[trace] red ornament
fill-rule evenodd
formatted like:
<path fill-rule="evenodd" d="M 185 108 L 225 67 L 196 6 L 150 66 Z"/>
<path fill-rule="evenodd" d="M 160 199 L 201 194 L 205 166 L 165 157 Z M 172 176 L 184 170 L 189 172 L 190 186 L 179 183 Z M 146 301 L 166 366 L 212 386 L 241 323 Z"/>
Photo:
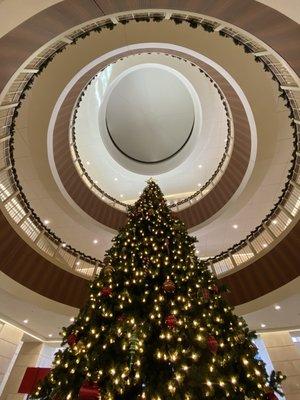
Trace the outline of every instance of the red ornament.
<path fill-rule="evenodd" d="M 78 343 L 78 339 L 76 335 L 74 334 L 70 334 L 67 338 L 67 342 L 70 347 L 72 347 Z"/>
<path fill-rule="evenodd" d="M 174 315 L 171 315 L 167 316 L 167 317 L 165 321 L 168 327 L 170 328 L 174 328 L 176 326 L 177 322 L 177 320 L 175 316 Z"/>
<path fill-rule="evenodd" d="M 117 321 L 120 322 L 120 323 L 125 321 L 126 319 L 126 315 L 124 314 L 120 314 L 122 315 L 118 316 Z"/>
<path fill-rule="evenodd" d="M 82 385 L 79 392 L 78 400 L 99 400 L 100 394 L 99 388 L 97 384 L 94 382 L 85 381 Z"/>
<path fill-rule="evenodd" d="M 214 293 L 218 294 L 219 293 L 219 289 L 217 285 L 215 283 L 213 286 L 212 284 L 212 289 Z"/>
<path fill-rule="evenodd" d="M 163 285 L 164 290 L 169 293 L 170 293 L 174 292 L 176 287 L 173 281 L 169 279 L 166 279 Z"/>
<path fill-rule="evenodd" d="M 202 296 L 205 301 L 208 301 L 210 298 L 210 293 L 208 289 L 204 288 L 202 290 Z"/>
<path fill-rule="evenodd" d="M 266 399 L 269 400 L 278 400 L 278 397 L 276 396 L 274 392 L 270 392 L 266 394 Z"/>
<path fill-rule="evenodd" d="M 109 287 L 103 287 L 101 291 L 101 295 L 104 297 L 109 297 L 112 293 L 112 289 Z"/>
<path fill-rule="evenodd" d="M 207 339 L 207 345 L 209 349 L 212 353 L 216 354 L 217 351 L 219 346 L 217 341 L 213 336 L 209 336 Z"/>

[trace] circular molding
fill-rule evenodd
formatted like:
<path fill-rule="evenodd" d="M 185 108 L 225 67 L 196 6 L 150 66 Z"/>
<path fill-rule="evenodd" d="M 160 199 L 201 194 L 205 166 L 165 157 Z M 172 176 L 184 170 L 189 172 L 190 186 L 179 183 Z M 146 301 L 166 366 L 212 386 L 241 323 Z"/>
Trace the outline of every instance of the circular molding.
<path fill-rule="evenodd" d="M 250 177 L 254 162 L 256 150 L 256 132 L 254 120 L 250 107 L 241 89 L 228 73 L 211 60 L 191 50 L 170 44 L 162 44 L 154 43 L 145 48 L 145 44 L 129 46 L 113 51 L 95 60 L 85 67 L 71 80 L 62 93 L 55 106 L 49 125 L 49 158 L 55 178 L 62 191 L 66 191 L 68 197 L 72 198 L 74 202 L 88 214 L 102 224 L 107 225 L 111 228 L 116 229 L 124 223 L 126 216 L 118 210 L 107 205 L 86 187 L 81 180 L 73 164 L 67 134 L 74 105 L 74 98 L 78 98 L 82 90 L 98 71 L 110 63 L 115 62 L 121 57 L 145 51 L 161 51 L 181 57 L 191 61 L 196 66 L 206 71 L 217 83 L 228 100 L 229 108 L 236 110 L 232 117 L 232 121 L 234 128 L 234 140 L 232 152 L 227 168 L 213 189 L 204 197 L 187 209 L 178 212 L 178 216 L 184 221 L 189 228 L 196 226 L 210 218 L 215 214 L 237 195 Z M 114 224 L 108 223 L 108 213 L 103 211 L 110 209 L 109 219 Z M 116 216 L 111 219 L 112 212 Z M 218 70 L 222 71 L 222 75 Z M 251 135 L 251 131 L 255 133 Z"/>
<path fill-rule="evenodd" d="M 294 23 L 268 7 L 263 6 L 253 1 L 249 1 L 240 9 L 238 1 L 233 1 L 225 5 L 217 0 L 209 3 L 202 1 L 189 2 L 188 7 L 195 12 L 204 12 L 217 18 L 224 19 L 258 36 L 281 54 L 296 71 L 300 70 L 299 52 L 297 48 L 299 29 Z M 1 89 L 5 86 L 20 64 L 45 41 L 53 38 L 73 25 L 81 23 L 97 15 L 102 16 L 102 12 L 96 9 L 94 5 L 84 6 L 84 2 L 66 0 L 61 4 L 52 7 L 49 11 L 37 15 L 14 30 L 13 35 L 15 45 L 13 50 L 11 44 L 12 35 L 7 35 L 2 42 L 3 54 L 2 60 L 5 67 L 1 72 Z M 233 281 L 231 286 L 239 302 L 245 302 L 276 288 L 299 275 L 299 268 L 297 268 L 299 239 L 299 223 L 283 242 L 279 243 L 275 252 L 269 253 L 260 259 L 265 262 L 254 263 L 254 267 L 257 272 L 254 280 L 252 275 L 245 277 L 240 271 L 232 276 Z M 19 243 L 16 247 L 16 234 L 11 235 L 6 231 L 1 229 L 3 249 L 9 249 L 3 254 L 1 267 L 9 266 L 5 272 L 27 286 L 49 297 L 54 296 L 58 292 L 64 292 L 66 287 L 71 288 L 70 298 L 66 300 L 65 292 L 58 301 L 74 303 L 77 295 L 82 299 L 85 288 L 78 282 L 66 282 L 62 285 L 61 274 L 54 283 L 52 267 L 49 275 L 42 267 L 43 258 L 32 264 L 32 254 L 27 254 L 27 262 L 30 258 L 30 267 L 26 272 L 24 268 L 24 251 L 19 252 L 23 246 Z M 102 4 L 105 14 L 121 11 L 114 3 Z M 10 265 L 6 255 L 10 253 L 12 242 L 15 249 Z M 36 282 L 30 285 L 24 277 L 35 276 Z M 134 3 L 127 1 L 121 7 L 128 10 Z M 16 46 L 24 50 L 21 55 L 16 59 Z M 50 20 L 51 30 L 46 32 L 43 28 Z M 267 273 L 270 278 L 267 286 L 264 277 Z M 250 281 L 255 282 L 256 290 L 249 286 Z M 187 7 L 187 2 L 180 2 L 183 9 Z M 0 221 L 3 227 L 8 225 L 6 221 Z M 17 272 L 22 270 L 22 280 Z M 58 21 L 57 14 L 64 17 Z M 24 36 L 24 30 L 30 34 Z M 73 274 L 68 274 L 71 280 Z M 40 28 L 40 35 L 36 34 Z M 283 272 L 282 265 L 286 266 Z M 267 264 L 270 268 L 266 269 Z M 11 49 L 10 53 L 7 49 Z"/>
<path fill-rule="evenodd" d="M 111 72 L 111 68 L 118 63 L 110 64 L 92 79 L 84 88 L 79 96 L 74 109 L 72 118 L 70 144 L 74 162 L 81 178 L 87 186 L 103 200 L 109 203 L 112 202 L 123 210 L 127 210 L 128 203 L 122 202 L 116 197 L 99 187 L 98 180 L 93 177 L 94 172 L 90 171 L 90 157 L 82 150 L 81 146 L 85 147 L 87 142 L 85 126 L 81 109 L 84 102 L 84 110 L 91 112 L 91 108 L 87 105 L 91 100 L 89 91 L 92 91 L 96 103 L 100 103 L 99 129 L 106 147 L 101 146 L 102 142 L 96 140 L 95 145 L 100 148 L 104 155 L 107 148 L 115 159 L 128 170 L 133 170 L 134 172 L 152 175 L 160 172 L 163 166 L 165 171 L 172 168 L 172 170 L 183 163 L 186 158 L 197 156 L 208 140 L 206 133 L 210 128 L 207 110 L 208 105 L 205 98 L 200 100 L 201 93 L 194 90 L 195 78 L 198 84 L 203 77 L 216 93 L 226 120 L 227 137 L 224 138 L 224 150 L 216 162 L 220 160 L 215 169 L 213 169 L 209 178 L 193 193 L 187 197 L 170 203 L 170 207 L 174 208 L 190 206 L 190 202 L 207 194 L 213 187 L 226 167 L 229 161 L 234 139 L 229 106 L 223 93 L 215 81 L 204 71 L 185 59 L 178 56 L 174 56 L 161 52 L 152 52 L 148 52 L 121 58 L 121 62 L 129 63 L 131 58 L 137 59 L 143 55 L 164 56 L 165 60 L 160 62 L 168 62 L 177 60 L 170 70 L 176 71 L 176 62 L 183 62 L 184 67 L 188 65 L 190 70 L 194 75 L 193 79 L 185 77 L 184 81 L 188 86 L 194 101 L 195 121 L 191 138 L 177 157 L 162 164 L 151 166 L 151 172 L 148 167 L 135 162 L 129 162 L 127 158 L 117 151 L 112 144 L 106 129 L 104 116 L 107 102 L 110 92 L 114 87 L 114 83 L 118 81 L 130 71 L 138 69 L 140 65 L 158 66 L 170 69 L 165 64 L 149 63 L 137 64 L 117 75 L 109 85 L 104 96 L 98 99 L 97 90 L 103 91 L 102 86 L 98 87 L 103 75 L 104 88 L 107 84 L 107 77 Z M 194 168 L 199 168 L 200 159 L 194 159 Z M 205 121 L 201 114 L 203 105 L 206 109 Z M 113 170 L 118 168 L 118 164 L 110 166 Z M 91 126 L 97 126 L 97 118 Z M 96 165 L 96 160 L 92 157 L 92 164 Z M 79 136 L 80 125 L 83 138 Z M 78 117 L 80 121 L 79 128 L 77 124 Z M 112 171 L 107 171 L 109 177 Z M 168 175 L 164 174 L 164 181 Z M 196 73 L 201 74 L 198 78 Z M 87 158 L 89 161 L 85 166 Z"/>
<path fill-rule="evenodd" d="M 104 118 L 109 136 L 116 149 L 130 159 L 142 164 L 161 164 L 165 161 L 174 158 L 185 146 L 191 137 L 195 123 L 195 106 L 185 78 L 175 70 L 157 64 L 147 65 L 143 64 L 125 71 L 124 75 L 111 84 L 111 89 L 107 96 L 107 101 Z"/>

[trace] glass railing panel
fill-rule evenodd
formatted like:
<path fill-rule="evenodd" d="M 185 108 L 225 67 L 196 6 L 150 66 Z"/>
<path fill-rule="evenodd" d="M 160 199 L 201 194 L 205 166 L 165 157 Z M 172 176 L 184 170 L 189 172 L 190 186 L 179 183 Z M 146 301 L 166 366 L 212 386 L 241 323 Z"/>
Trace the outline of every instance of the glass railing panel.
<path fill-rule="evenodd" d="M 25 219 L 20 226 L 20 227 L 26 234 L 31 240 L 35 241 L 37 238 L 40 232 L 40 231 L 32 221 L 30 218 L 31 217 L 29 217 Z"/>
<path fill-rule="evenodd" d="M 262 230 L 255 238 L 251 240 L 251 243 L 257 253 L 265 249 L 272 243 L 273 239 L 271 235 L 266 230 Z"/>
<path fill-rule="evenodd" d="M 26 214 L 26 213 L 23 207 L 17 198 L 13 198 L 5 204 L 5 208 L 8 213 L 10 216 L 14 221 L 14 222 L 18 224 Z"/>
<path fill-rule="evenodd" d="M 45 235 L 44 235 L 40 237 L 36 243 L 39 248 L 44 252 L 50 256 L 52 257 L 55 255 L 56 247 L 55 249 L 55 244 L 48 239 Z"/>
<path fill-rule="evenodd" d="M 289 225 L 292 222 L 291 218 L 289 218 L 285 212 L 281 211 L 279 211 L 275 217 L 270 219 L 267 224 L 268 227 L 275 236 L 278 237 Z"/>
<path fill-rule="evenodd" d="M 289 196 L 286 201 L 284 205 L 284 206 L 289 212 L 292 216 L 296 216 L 297 212 L 299 211 L 300 205 L 300 191 L 298 188 L 294 187 L 292 191 L 290 192 Z"/>
<path fill-rule="evenodd" d="M 214 262 L 213 263 L 214 268 L 217 275 L 219 275 L 228 271 L 234 268 L 234 265 L 230 257 L 228 256 L 221 260 Z"/>
<path fill-rule="evenodd" d="M 66 264 L 72 268 L 73 268 L 74 264 L 75 264 L 76 256 L 75 254 L 71 253 L 62 247 L 60 247 L 58 251 L 59 256 L 61 256 L 63 260 L 64 260 Z"/>
<path fill-rule="evenodd" d="M 249 245 L 245 245 L 240 249 L 234 252 L 232 252 L 232 256 L 236 264 L 239 265 L 247 261 L 253 257 L 254 255 L 253 251 L 252 250 Z"/>

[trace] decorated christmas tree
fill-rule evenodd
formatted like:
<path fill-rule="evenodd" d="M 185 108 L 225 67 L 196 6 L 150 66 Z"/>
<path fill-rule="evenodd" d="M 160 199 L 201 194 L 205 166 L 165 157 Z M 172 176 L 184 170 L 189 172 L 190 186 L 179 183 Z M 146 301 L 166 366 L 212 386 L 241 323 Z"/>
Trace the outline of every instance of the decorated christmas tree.
<path fill-rule="evenodd" d="M 263 362 L 258 359 L 256 347 L 253 343 L 254 333 L 249 331 L 244 320 L 234 315 L 231 308 L 222 297 L 223 288 L 218 285 L 218 281 L 195 255 L 195 239 L 188 234 L 184 225 L 169 209 L 157 184 L 151 180 L 135 205 L 130 208 L 128 222 L 115 238 L 113 246 L 108 250 L 104 259 L 101 272 L 91 284 L 89 298 L 72 325 L 64 329 L 62 347 L 56 354 L 52 370 L 31 398 L 63 400 L 72 399 L 132 400 L 137 399 L 162 400 L 225 399 L 235 400 L 244 399 L 276 399 L 274 392 L 283 378 L 279 373 L 273 374 L 271 381 L 267 376 Z"/>

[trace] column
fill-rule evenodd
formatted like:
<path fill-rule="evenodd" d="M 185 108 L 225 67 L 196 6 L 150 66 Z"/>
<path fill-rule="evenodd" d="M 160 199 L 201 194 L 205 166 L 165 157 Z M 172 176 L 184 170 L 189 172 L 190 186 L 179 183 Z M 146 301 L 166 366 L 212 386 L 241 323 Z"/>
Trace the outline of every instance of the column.
<path fill-rule="evenodd" d="M 21 340 L 23 334 L 21 331 L 10 325 L 0 321 L 0 397 L 4 386 L 12 368 L 19 351 L 22 344 Z"/>
<path fill-rule="evenodd" d="M 283 384 L 283 389 L 285 394 L 286 400 L 300 400 L 300 350 L 294 343 L 288 331 L 280 331 L 282 332 L 262 333 L 261 335 L 273 364 L 275 370 L 281 370 L 283 374 L 287 376 L 287 378 Z"/>
<path fill-rule="evenodd" d="M 23 400 L 27 397 L 19 393 L 18 395 L 18 390 L 23 377 L 27 367 L 50 367 L 52 362 L 53 356 L 56 348 L 41 342 L 24 342 L 20 350 L 9 377 L 4 388 L 2 395 L 0 396 L 0 400 Z"/>

